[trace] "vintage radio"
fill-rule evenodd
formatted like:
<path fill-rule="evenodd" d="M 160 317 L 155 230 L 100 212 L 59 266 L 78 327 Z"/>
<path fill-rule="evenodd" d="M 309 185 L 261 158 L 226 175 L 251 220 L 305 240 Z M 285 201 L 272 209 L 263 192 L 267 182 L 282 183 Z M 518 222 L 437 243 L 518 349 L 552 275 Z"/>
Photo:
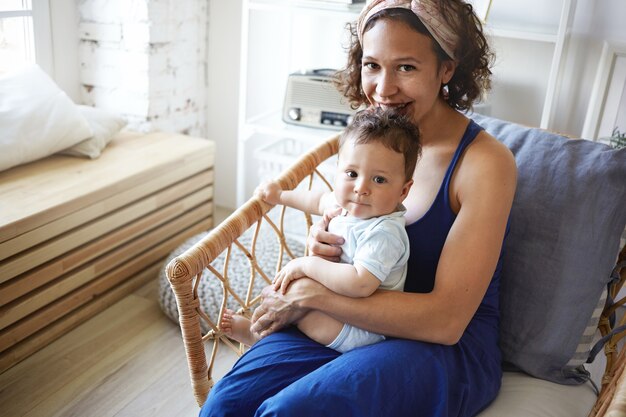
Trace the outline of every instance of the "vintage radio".
<path fill-rule="evenodd" d="M 349 123 L 355 111 L 350 106 L 346 98 L 341 95 L 335 87 L 332 81 L 334 70 L 324 69 L 317 69 L 289 75 L 287 84 L 282 117 L 284 122 L 296 125 L 319 128 L 342 129 Z"/>

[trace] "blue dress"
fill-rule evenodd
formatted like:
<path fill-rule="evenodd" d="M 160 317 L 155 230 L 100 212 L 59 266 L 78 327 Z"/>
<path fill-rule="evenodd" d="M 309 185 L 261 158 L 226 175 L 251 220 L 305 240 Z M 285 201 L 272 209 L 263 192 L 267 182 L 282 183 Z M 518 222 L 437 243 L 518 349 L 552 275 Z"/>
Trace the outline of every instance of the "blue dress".
<path fill-rule="evenodd" d="M 459 342 L 451 346 L 394 338 L 372 345 L 361 347 L 342 354 L 314 342 L 293 327 L 271 335 L 256 343 L 212 389 L 199 415 L 204 416 L 377 416 L 418 416 L 423 417 L 476 415 L 494 399 L 500 387 L 501 375 L 501 357 L 498 345 L 498 290 L 501 265 L 500 261 L 483 300 Z M 433 288 L 437 264 L 444 242 L 455 218 L 449 203 L 449 183 L 460 155 L 482 129 L 471 120 L 451 161 L 435 200 L 427 213 L 420 219 L 407 227 L 411 248 L 405 291 L 428 292 Z"/>

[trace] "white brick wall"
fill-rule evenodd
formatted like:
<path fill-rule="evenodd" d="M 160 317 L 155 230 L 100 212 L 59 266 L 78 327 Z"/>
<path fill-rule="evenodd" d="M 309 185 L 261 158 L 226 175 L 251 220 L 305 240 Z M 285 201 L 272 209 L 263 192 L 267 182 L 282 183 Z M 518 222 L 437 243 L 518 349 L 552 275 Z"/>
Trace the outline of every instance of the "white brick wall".
<path fill-rule="evenodd" d="M 143 131 L 160 130 L 186 133 L 198 136 L 206 136 L 207 132 L 207 44 L 208 0 L 79 0 L 80 23 L 79 27 L 80 43 L 79 47 L 81 88 L 83 101 L 87 104 L 113 111 L 126 117 L 131 128 Z"/>

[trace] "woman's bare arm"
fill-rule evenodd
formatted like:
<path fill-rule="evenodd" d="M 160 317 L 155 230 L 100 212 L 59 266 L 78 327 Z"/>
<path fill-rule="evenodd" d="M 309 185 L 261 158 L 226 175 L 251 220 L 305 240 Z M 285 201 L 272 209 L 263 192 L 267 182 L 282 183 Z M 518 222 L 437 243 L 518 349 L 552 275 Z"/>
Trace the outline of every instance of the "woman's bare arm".
<path fill-rule="evenodd" d="M 289 322 L 291 318 L 310 310 L 322 311 L 338 320 L 367 330 L 392 336 L 452 345 L 458 341 L 477 309 L 485 293 L 495 269 L 500 252 L 516 185 L 516 167 L 510 151 L 492 140 L 475 151 L 466 154 L 462 172 L 458 172 L 458 183 L 456 196 L 460 208 L 455 222 L 448 235 L 437 269 L 434 289 L 431 293 L 420 294 L 378 290 L 370 297 L 358 299 L 338 295 L 309 280 L 298 280 L 284 297 L 269 295 L 253 317 L 255 331 L 259 333 L 274 331 Z"/>

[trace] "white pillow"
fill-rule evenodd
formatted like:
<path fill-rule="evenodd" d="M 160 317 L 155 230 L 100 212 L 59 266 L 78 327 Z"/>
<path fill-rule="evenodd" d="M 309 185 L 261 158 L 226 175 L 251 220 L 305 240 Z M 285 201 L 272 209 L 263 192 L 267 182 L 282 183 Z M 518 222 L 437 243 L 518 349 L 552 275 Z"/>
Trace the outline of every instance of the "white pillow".
<path fill-rule="evenodd" d="M 93 159 L 98 158 L 103 150 L 111 140 L 113 136 L 119 132 L 127 123 L 124 119 L 114 114 L 107 111 L 89 106 L 77 105 L 78 109 L 88 122 L 93 132 L 93 136 L 61 152 L 63 154 L 74 156 L 84 156 Z"/>
<path fill-rule="evenodd" d="M 52 80 L 45 72 L 35 65 L 29 65 L 16 72 L 0 77 L 0 171 L 17 165 L 39 159 L 67 148 L 93 135 L 90 126 L 72 101 Z"/>

